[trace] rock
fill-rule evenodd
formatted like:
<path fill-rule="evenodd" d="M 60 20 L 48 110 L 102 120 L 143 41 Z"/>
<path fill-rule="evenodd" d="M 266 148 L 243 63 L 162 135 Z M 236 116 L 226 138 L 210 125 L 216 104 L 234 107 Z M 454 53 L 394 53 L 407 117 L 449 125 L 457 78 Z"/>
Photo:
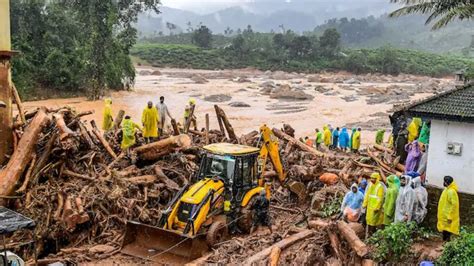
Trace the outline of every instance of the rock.
<path fill-rule="evenodd" d="M 223 94 L 218 94 L 214 95 L 211 95 L 204 97 L 204 100 L 210 102 L 224 102 L 229 101 L 233 98 L 231 96 Z"/>
<path fill-rule="evenodd" d="M 346 80 L 342 83 L 347 84 L 360 84 L 362 83 L 358 80 L 354 78 L 350 78 L 352 79 Z"/>
<path fill-rule="evenodd" d="M 239 79 L 238 77 L 236 81 L 235 79 L 235 82 L 240 83 L 250 83 L 251 81 L 251 80 L 245 77 L 239 77 Z"/>
<path fill-rule="evenodd" d="M 264 95 L 269 95 L 273 90 L 273 88 L 269 87 L 264 87 L 266 88 L 263 88 L 259 91 Z"/>
<path fill-rule="evenodd" d="M 208 83 L 208 80 L 201 75 L 200 74 L 196 74 L 191 77 L 191 80 L 197 84 L 203 84 Z"/>
<path fill-rule="evenodd" d="M 314 98 L 313 96 L 308 94 L 303 91 L 299 90 L 292 90 L 290 86 L 286 84 L 285 84 L 273 90 L 270 94 L 270 98 L 281 99 L 291 99 L 306 100 L 310 100 Z"/>
<path fill-rule="evenodd" d="M 316 91 L 320 93 L 325 93 L 330 91 L 333 89 L 319 85 L 318 85 L 313 89 Z"/>
<path fill-rule="evenodd" d="M 306 79 L 308 79 L 308 82 L 316 82 L 314 83 L 320 82 L 320 77 L 316 75 L 312 75 L 314 76 L 310 76 Z"/>
<path fill-rule="evenodd" d="M 342 99 L 346 101 L 347 102 L 352 102 L 358 100 L 358 99 L 355 95 L 351 95 L 349 96 L 345 96 L 340 99 Z"/>
<path fill-rule="evenodd" d="M 228 104 L 230 105 L 228 106 L 235 107 L 250 107 L 252 106 L 244 102 L 232 102 Z"/>
<path fill-rule="evenodd" d="M 329 83 L 332 81 L 330 79 L 326 78 L 320 78 L 319 81 L 321 83 Z"/>
<path fill-rule="evenodd" d="M 271 88 L 275 88 L 276 86 L 274 81 L 267 81 L 263 82 L 261 85 L 260 83 L 260 87 L 266 88 L 270 87 Z"/>
<path fill-rule="evenodd" d="M 163 74 L 159 71 L 159 70 L 155 70 L 150 74 L 152 75 L 159 76 Z"/>
<path fill-rule="evenodd" d="M 140 72 L 139 70 L 139 75 L 146 76 L 150 75 L 153 73 L 151 71 L 147 70 L 141 70 Z"/>

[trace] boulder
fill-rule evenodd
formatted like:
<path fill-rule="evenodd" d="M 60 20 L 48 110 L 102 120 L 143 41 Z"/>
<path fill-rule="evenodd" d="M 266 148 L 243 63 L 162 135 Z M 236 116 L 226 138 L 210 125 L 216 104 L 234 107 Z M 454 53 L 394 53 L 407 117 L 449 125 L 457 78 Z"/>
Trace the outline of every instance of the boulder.
<path fill-rule="evenodd" d="M 279 99 L 285 99 L 306 100 L 310 100 L 314 98 L 313 96 L 308 94 L 303 91 L 299 90 L 293 90 L 289 85 L 285 84 L 273 90 L 270 94 L 270 98 Z"/>
<path fill-rule="evenodd" d="M 141 70 L 140 72 L 139 70 L 139 75 L 145 76 L 150 75 L 151 75 L 152 72 L 148 70 Z"/>
<path fill-rule="evenodd" d="M 210 102 L 224 102 L 229 101 L 233 98 L 231 96 L 223 94 L 218 94 L 214 95 L 211 95 L 204 97 L 204 100 Z"/>
<path fill-rule="evenodd" d="M 317 83 L 315 82 L 320 82 L 320 77 L 316 75 L 311 75 L 313 76 L 308 76 L 307 80 L 309 81 L 307 82 L 313 82 Z"/>
<path fill-rule="evenodd" d="M 151 75 L 158 76 L 162 75 L 162 73 L 158 70 L 154 70 L 151 74 Z"/>
<path fill-rule="evenodd" d="M 360 84 L 362 83 L 358 80 L 354 78 L 353 78 L 346 80 L 342 83 L 347 84 Z"/>
<path fill-rule="evenodd" d="M 239 102 L 239 101 L 237 102 L 233 102 L 229 103 L 229 106 L 234 107 L 251 107 L 251 105 L 248 105 L 250 104 L 243 102 Z"/>
<path fill-rule="evenodd" d="M 200 74 L 196 74 L 191 77 L 191 80 L 197 84 L 203 84 L 208 83 L 208 80 L 201 75 Z"/>

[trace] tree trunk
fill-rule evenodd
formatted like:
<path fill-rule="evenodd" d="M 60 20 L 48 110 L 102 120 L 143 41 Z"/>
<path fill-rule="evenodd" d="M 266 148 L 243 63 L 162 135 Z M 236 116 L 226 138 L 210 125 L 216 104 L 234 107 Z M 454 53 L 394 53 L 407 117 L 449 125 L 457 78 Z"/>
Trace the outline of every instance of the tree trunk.
<path fill-rule="evenodd" d="M 154 175 L 142 175 L 144 176 L 139 176 L 128 178 L 126 180 L 133 184 L 138 185 L 146 185 L 155 183 L 157 181 L 157 177 Z"/>
<path fill-rule="evenodd" d="M 276 128 L 273 128 L 272 130 L 276 137 L 280 138 L 293 143 L 295 145 L 300 149 L 306 152 L 308 152 L 316 156 L 323 157 L 328 156 L 321 152 L 320 152 L 313 148 L 299 141 L 287 134 L 280 130 Z"/>
<path fill-rule="evenodd" d="M 113 159 L 117 159 L 117 156 L 109 144 L 102 135 L 98 129 L 96 124 L 94 120 L 93 121 L 92 119 L 91 124 L 93 128 L 92 131 L 97 138 L 98 138 L 101 143 L 105 148 L 110 155 L 111 155 Z"/>
<path fill-rule="evenodd" d="M 206 114 L 205 117 L 205 144 L 208 145 L 209 143 L 209 126 L 210 128 L 209 124 L 210 124 L 209 118 L 209 114 Z"/>
<path fill-rule="evenodd" d="M 155 174 L 159 178 L 157 179 L 165 184 L 167 188 L 174 190 L 179 190 L 180 186 L 174 181 L 168 178 L 164 173 L 160 166 L 159 167 L 158 165 L 154 167 Z"/>
<path fill-rule="evenodd" d="M 176 136 L 180 135 L 179 129 L 178 127 L 175 119 L 171 119 L 171 122 L 173 130 L 173 135 Z"/>
<path fill-rule="evenodd" d="M 182 134 L 178 136 L 171 136 L 165 139 L 155 142 L 141 146 L 135 149 L 136 152 L 141 159 L 148 160 L 155 160 L 163 156 L 173 152 L 176 150 L 182 149 L 190 147 L 192 143 L 191 138 L 187 135 Z"/>
<path fill-rule="evenodd" d="M 218 122 L 221 134 L 225 137 L 226 135 L 222 120 L 222 119 L 219 112 L 219 108 L 216 104 L 214 107 L 215 109 L 216 115 Z"/>
<path fill-rule="evenodd" d="M 20 119 L 23 124 L 26 124 L 26 119 L 23 107 L 20 96 L 19 95 L 15 85 L 13 83 L 12 85 L 12 91 L 18 110 Z"/>
<path fill-rule="evenodd" d="M 268 265 L 271 266 L 277 266 L 278 264 L 281 252 L 281 248 L 277 247 L 273 247 L 271 251 Z"/>
<path fill-rule="evenodd" d="M 0 175 L 0 195 L 8 196 L 12 193 L 20 177 L 23 173 L 28 164 L 28 162 L 31 158 L 34 149 L 44 125 L 50 120 L 44 109 L 41 109 L 36 115 L 28 126 L 19 142 L 17 150 L 13 154 L 7 165 Z"/>
<path fill-rule="evenodd" d="M 125 111 L 123 110 L 119 110 L 119 111 L 114 121 L 113 128 L 114 130 L 118 130 L 120 128 L 123 118 L 125 114 Z"/>
<path fill-rule="evenodd" d="M 228 134 L 230 139 L 233 140 L 238 141 L 237 137 L 232 126 L 225 113 L 219 106 L 215 105 L 215 108 L 218 115 L 221 118 L 225 128 Z"/>
<path fill-rule="evenodd" d="M 301 232 L 290 236 L 265 249 L 255 254 L 246 260 L 243 264 L 244 265 L 250 265 L 253 263 L 265 260 L 270 255 L 273 248 L 276 247 L 280 248 L 282 250 L 290 246 L 298 241 L 305 239 L 313 235 L 315 233 L 311 230 L 305 230 Z"/>
<path fill-rule="evenodd" d="M 341 234 L 346 240 L 349 244 L 352 249 L 359 255 L 357 256 L 363 257 L 367 255 L 368 253 L 368 248 L 365 243 L 360 240 L 360 239 L 347 223 L 343 221 L 338 221 L 337 226 Z"/>

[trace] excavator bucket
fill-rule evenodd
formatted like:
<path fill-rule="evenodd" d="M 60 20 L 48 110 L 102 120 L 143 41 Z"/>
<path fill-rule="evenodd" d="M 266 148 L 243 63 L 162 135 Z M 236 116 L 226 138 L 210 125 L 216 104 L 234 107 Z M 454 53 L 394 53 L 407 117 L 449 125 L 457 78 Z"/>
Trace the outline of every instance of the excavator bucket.
<path fill-rule="evenodd" d="M 180 264 L 185 263 L 202 256 L 208 249 L 205 239 L 198 237 L 192 237 L 184 236 L 168 230 L 132 221 L 128 221 L 125 236 L 122 245 L 121 252 L 128 255 L 160 263 L 165 263 L 174 262 L 171 264 Z"/>

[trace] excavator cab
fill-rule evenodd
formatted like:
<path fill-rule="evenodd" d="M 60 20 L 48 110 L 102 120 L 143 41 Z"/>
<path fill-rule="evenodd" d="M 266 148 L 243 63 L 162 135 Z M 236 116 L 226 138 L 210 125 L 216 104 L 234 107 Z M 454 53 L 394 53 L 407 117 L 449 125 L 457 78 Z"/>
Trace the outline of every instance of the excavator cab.
<path fill-rule="evenodd" d="M 235 226 L 242 232 L 249 232 L 254 221 L 252 207 L 257 195 L 263 190 L 267 190 L 267 197 L 270 197 L 270 183 L 265 180 L 264 175 L 266 161 L 269 157 L 280 179 L 292 192 L 295 188 L 305 190 L 303 185 L 288 185 L 281 161 L 279 156 L 278 143 L 275 139 L 270 139 L 271 133 L 267 127 L 261 128 L 268 131 L 262 132 L 263 140 L 261 147 L 255 147 L 226 143 L 211 144 L 203 147 L 204 152 L 198 173 L 191 181 L 192 185 L 183 187 L 174 197 L 163 211 L 157 226 L 143 225 L 136 222 L 129 222 L 123 244 L 122 252 L 131 255 L 160 262 L 154 259 L 159 255 L 167 253 L 189 258 L 195 258 L 200 256 L 211 247 L 223 240 L 228 232 L 228 226 Z"/>

